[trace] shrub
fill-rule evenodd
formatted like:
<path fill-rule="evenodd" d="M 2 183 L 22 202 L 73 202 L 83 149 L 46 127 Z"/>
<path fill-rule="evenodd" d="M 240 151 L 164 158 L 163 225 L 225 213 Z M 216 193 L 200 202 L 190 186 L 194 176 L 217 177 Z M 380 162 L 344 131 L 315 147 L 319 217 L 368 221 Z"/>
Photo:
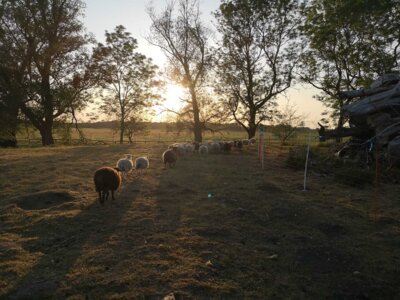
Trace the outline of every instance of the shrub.
<path fill-rule="evenodd" d="M 334 177 L 336 181 L 347 185 L 360 188 L 369 185 L 373 185 L 375 178 L 375 174 L 374 170 L 361 168 L 359 165 L 348 164 L 340 167 L 335 168 L 334 173 Z"/>

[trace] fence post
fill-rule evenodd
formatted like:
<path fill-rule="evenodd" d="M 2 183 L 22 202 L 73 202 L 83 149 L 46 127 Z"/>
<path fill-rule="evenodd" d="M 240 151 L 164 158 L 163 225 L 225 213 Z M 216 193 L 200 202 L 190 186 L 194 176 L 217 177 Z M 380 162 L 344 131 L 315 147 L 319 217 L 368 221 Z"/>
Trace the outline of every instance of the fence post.
<path fill-rule="evenodd" d="M 304 191 L 308 190 L 307 189 L 307 178 L 308 164 L 310 148 L 310 132 L 308 135 L 307 150 L 306 155 L 306 159 L 304 173 L 303 190 Z"/>
<path fill-rule="evenodd" d="M 259 142 L 258 153 L 259 159 L 261 162 L 261 166 L 264 171 L 264 168 L 264 133 L 264 127 L 261 125 L 260 124 L 259 131 Z"/>

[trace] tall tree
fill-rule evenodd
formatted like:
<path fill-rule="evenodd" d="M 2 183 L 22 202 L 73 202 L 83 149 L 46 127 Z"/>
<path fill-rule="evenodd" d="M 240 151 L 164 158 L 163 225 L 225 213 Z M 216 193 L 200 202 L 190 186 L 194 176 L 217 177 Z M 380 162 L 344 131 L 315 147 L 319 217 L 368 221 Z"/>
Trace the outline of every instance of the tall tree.
<path fill-rule="evenodd" d="M 216 101 L 216 94 L 209 88 L 204 88 L 197 92 L 196 98 L 199 111 L 199 120 L 202 132 L 207 131 L 213 133 L 218 132 L 224 127 L 217 124 L 221 125 L 225 122 L 230 120 L 230 117 L 225 108 L 220 102 Z M 176 127 L 177 131 L 183 131 L 194 132 L 195 125 L 193 112 L 190 95 L 189 93 L 182 98 L 184 105 L 179 111 L 175 111 L 167 109 L 168 112 L 174 113 L 176 118 L 172 120 L 176 121 Z"/>
<path fill-rule="evenodd" d="M 190 95 L 187 102 L 185 114 L 193 118 L 193 130 L 195 142 L 202 142 L 202 132 L 203 128 L 201 120 L 201 111 L 198 96 L 202 89 L 210 63 L 209 59 L 210 55 L 207 43 L 208 43 L 210 35 L 210 30 L 201 22 L 198 0 L 180 0 L 175 3 L 172 0 L 160 14 L 156 14 L 154 8 L 150 7 L 148 12 L 152 21 L 150 38 L 148 40 L 153 44 L 161 48 L 167 56 L 171 71 L 171 78 L 187 89 Z"/>
<path fill-rule="evenodd" d="M 161 85 L 161 81 L 157 79 L 157 66 L 152 63 L 151 59 L 146 58 L 146 56 L 135 51 L 137 47 L 137 42 L 125 28 L 120 25 L 115 28 L 114 32 L 106 32 L 106 40 L 105 45 L 100 43 L 94 51 L 93 57 L 94 69 L 102 89 L 101 95 L 103 102 L 100 108 L 106 115 L 113 115 L 117 117 L 119 121 L 120 143 L 123 143 L 126 127 L 126 121 L 139 114 L 147 107 L 154 105 L 156 100 L 161 97 L 158 93 L 158 89 Z"/>
<path fill-rule="evenodd" d="M 236 122 L 246 130 L 249 138 L 254 137 L 259 124 L 266 120 L 270 120 L 273 114 L 277 96 L 285 92 L 293 82 L 293 73 L 301 51 L 301 44 L 297 37 L 297 27 L 299 16 L 297 1 L 293 0 L 276 0 L 272 1 L 260 0 L 256 1 L 246 0 L 223 0 L 216 14 L 219 32 L 223 35 L 218 54 L 218 79 L 217 90 L 222 97 Z"/>
<path fill-rule="evenodd" d="M 339 97 L 339 91 L 344 90 L 352 90 L 367 86 L 375 76 L 399 69 L 400 55 L 400 7 L 398 0 L 362 1 L 343 0 L 339 1 L 321 0 L 314 0 L 308 2 L 304 9 L 305 22 L 304 27 L 304 34 L 308 41 L 308 48 L 305 52 L 302 62 L 301 75 L 303 80 L 322 92 L 315 97 L 324 103 L 331 111 L 330 116 L 337 124 L 339 130 L 345 122 L 342 112 L 342 107 L 350 102 Z"/>
<path fill-rule="evenodd" d="M 1 0 L 2 9 L 7 13 L 2 14 L 1 24 L 6 40 L 13 40 L 13 47 L 8 50 L 23 54 L 15 64 L 20 67 L 25 66 L 24 76 L 26 83 L 24 93 L 24 99 L 19 106 L 21 110 L 41 134 L 43 145 L 49 145 L 54 143 L 52 131 L 55 120 L 60 117 L 82 107 L 89 97 L 85 92 L 89 86 L 89 78 L 86 67 L 88 63 L 88 55 L 85 47 L 91 39 L 85 34 L 81 19 L 84 3 L 79 0 L 42 0 L 38 1 L 22 0 L 15 0 L 9 1 Z M 14 56 L 11 52 L 9 56 Z"/>
<path fill-rule="evenodd" d="M 10 14 L 10 6 L 1 1 L 0 10 L 0 97 L 0 137 L 6 145 L 17 145 L 16 137 L 18 122 L 18 116 L 21 103 L 26 97 L 25 93 L 26 89 L 27 69 L 30 63 L 31 58 L 26 47 L 20 47 L 23 37 L 16 29 L 11 21 Z"/>

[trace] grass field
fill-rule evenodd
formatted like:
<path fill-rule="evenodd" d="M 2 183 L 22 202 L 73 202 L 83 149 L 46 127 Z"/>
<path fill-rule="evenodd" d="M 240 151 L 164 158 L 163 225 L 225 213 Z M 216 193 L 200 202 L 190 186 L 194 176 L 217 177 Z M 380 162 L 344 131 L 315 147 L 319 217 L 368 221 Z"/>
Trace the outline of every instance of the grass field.
<path fill-rule="evenodd" d="M 193 134 L 187 131 L 183 131 L 178 134 L 177 132 L 168 132 L 164 129 L 158 128 L 153 128 L 149 127 L 145 132 L 140 132 L 134 135 L 133 140 L 135 142 L 173 142 L 193 141 Z M 112 143 L 119 143 L 119 132 L 109 128 L 82 128 L 81 130 L 88 141 L 91 144 L 102 141 L 109 144 Z M 217 132 L 203 131 L 203 140 L 225 140 L 244 139 L 248 138 L 247 133 L 239 127 L 237 130 L 222 130 Z M 33 146 L 41 146 L 41 141 L 39 132 L 32 129 L 28 129 L 29 135 L 26 130 L 21 129 L 18 133 L 17 137 L 19 145 L 24 146 L 30 145 Z M 306 143 L 310 140 L 315 142 L 318 135 L 317 131 L 313 132 L 311 131 L 305 132 L 300 131 L 290 139 L 287 141 L 292 144 Z M 56 144 L 61 144 L 65 143 L 62 132 L 58 131 L 54 131 L 54 137 L 56 140 Z M 278 137 L 271 132 L 268 128 L 266 134 L 267 139 L 271 140 L 275 143 L 279 143 Z M 79 133 L 73 128 L 70 136 L 72 144 L 79 139 Z M 128 143 L 128 137 L 124 138 L 125 143 Z"/>
<path fill-rule="evenodd" d="M 335 181 L 332 172 L 323 173 L 311 167 L 308 181 L 309 191 L 303 191 L 303 173 L 286 167 L 287 149 L 283 148 L 267 149 L 265 171 L 261 170 L 254 146 L 227 154 L 216 154 L 203 157 L 192 155 L 180 158 L 175 168 L 163 170 L 160 156 L 167 146 L 162 143 L 140 143 L 133 145 L 63 146 L 42 148 L 0 149 L 0 299 L 101 299 L 161 299 L 167 295 L 182 299 L 396 299 L 400 294 L 400 218 L 399 185 L 392 180 L 377 186 L 352 187 Z M 125 153 L 150 156 L 150 168 L 141 176 L 133 172 L 124 182 L 115 202 L 108 201 L 104 207 L 99 205 L 92 181 L 93 172 L 100 166 L 113 165 Z"/>

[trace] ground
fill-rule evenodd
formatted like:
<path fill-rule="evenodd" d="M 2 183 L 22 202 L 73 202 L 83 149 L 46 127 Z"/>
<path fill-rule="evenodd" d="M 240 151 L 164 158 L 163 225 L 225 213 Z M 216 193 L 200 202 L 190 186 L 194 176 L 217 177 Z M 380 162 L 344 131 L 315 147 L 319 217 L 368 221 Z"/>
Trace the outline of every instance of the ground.
<path fill-rule="evenodd" d="M 163 170 L 161 154 L 168 146 L 159 142 L 153 144 L 31 148 L 0 150 L 0 299 L 65 299 L 161 299 L 166 296 L 177 299 L 394 299 L 400 294 L 400 219 L 399 186 L 392 182 L 358 188 L 335 182 L 332 175 L 310 170 L 307 191 L 303 191 L 303 171 L 288 168 L 285 163 L 287 155 L 286 150 L 267 151 L 265 170 L 261 170 L 254 146 L 227 154 L 215 154 L 204 157 L 193 155 L 179 158 L 175 168 Z M 132 173 L 124 180 L 115 202 L 109 200 L 102 208 L 94 191 L 93 174 L 99 166 L 112 165 L 125 153 L 150 156 L 150 168 L 143 174 Z"/>

